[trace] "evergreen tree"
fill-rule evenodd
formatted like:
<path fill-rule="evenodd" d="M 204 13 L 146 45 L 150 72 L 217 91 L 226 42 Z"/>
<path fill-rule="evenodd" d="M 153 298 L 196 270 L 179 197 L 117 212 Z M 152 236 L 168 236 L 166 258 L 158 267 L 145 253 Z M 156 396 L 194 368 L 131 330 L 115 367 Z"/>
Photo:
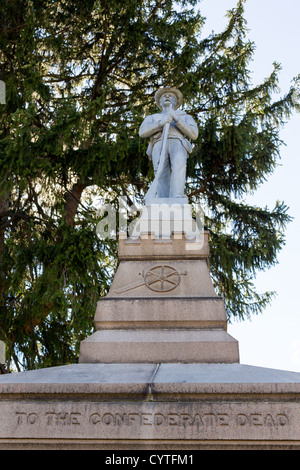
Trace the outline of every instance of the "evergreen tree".
<path fill-rule="evenodd" d="M 145 154 L 147 144 L 138 138 L 138 128 L 145 115 L 155 112 L 153 96 L 158 87 L 168 85 L 179 87 L 185 98 L 185 106 L 197 121 L 200 131 L 196 147 L 188 162 L 187 194 L 191 203 L 204 202 L 207 208 L 205 224 L 210 233 L 211 272 L 218 293 L 225 298 L 229 320 L 233 315 L 243 318 L 262 311 L 271 298 L 271 293 L 258 294 L 251 283 L 256 273 L 276 263 L 277 255 L 284 242 L 284 229 L 289 219 L 284 203 L 276 203 L 275 209 L 252 207 L 243 203 L 243 197 L 258 188 L 275 168 L 280 154 L 280 128 L 293 109 L 293 89 L 277 101 L 272 100 L 277 87 L 279 64 L 274 64 L 274 72 L 259 86 L 252 86 L 248 68 L 254 53 L 254 44 L 247 39 L 242 0 L 228 15 L 228 24 L 224 32 L 201 39 L 203 20 L 196 1 L 150 0 L 83 0 L 76 2 L 69 0 L 3 0 L 0 6 L 0 79 L 6 83 L 6 105 L 0 105 L 0 173 L 0 337 L 7 345 L 8 364 L 18 369 L 58 365 L 77 361 L 79 343 L 93 331 L 93 320 L 97 299 L 107 293 L 117 262 L 117 240 L 101 240 L 96 233 L 97 217 L 94 205 L 99 198 L 117 207 L 118 196 L 125 195 L 133 201 L 141 201 L 154 172 Z"/>

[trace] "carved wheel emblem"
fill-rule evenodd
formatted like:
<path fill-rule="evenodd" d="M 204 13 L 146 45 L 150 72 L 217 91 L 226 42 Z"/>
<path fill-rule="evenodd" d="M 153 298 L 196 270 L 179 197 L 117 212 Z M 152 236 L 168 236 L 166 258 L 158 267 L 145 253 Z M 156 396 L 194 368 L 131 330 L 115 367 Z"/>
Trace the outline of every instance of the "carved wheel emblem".
<path fill-rule="evenodd" d="M 166 265 L 157 266 L 152 268 L 147 271 L 144 277 L 145 285 L 150 289 L 154 291 L 161 292 L 166 292 L 172 290 L 176 288 L 180 282 L 180 275 L 176 269 Z"/>
<path fill-rule="evenodd" d="M 185 275 L 187 274 L 186 270 L 180 273 L 174 268 L 170 266 L 166 265 L 159 265 L 153 267 L 146 271 L 139 273 L 142 276 L 142 280 L 133 283 L 115 290 L 115 293 L 119 294 L 135 289 L 144 285 L 146 285 L 150 290 L 158 292 L 167 292 L 172 290 L 176 288 L 179 284 L 181 279 L 181 275 Z"/>

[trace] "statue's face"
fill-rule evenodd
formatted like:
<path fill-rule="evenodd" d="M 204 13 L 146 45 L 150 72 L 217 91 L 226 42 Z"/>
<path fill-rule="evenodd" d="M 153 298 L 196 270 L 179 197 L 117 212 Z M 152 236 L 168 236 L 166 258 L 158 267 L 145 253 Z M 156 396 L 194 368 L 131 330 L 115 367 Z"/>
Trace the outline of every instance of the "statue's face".
<path fill-rule="evenodd" d="M 160 104 L 162 108 L 163 109 L 167 107 L 171 107 L 174 109 L 177 103 L 177 99 L 175 94 L 170 92 L 167 92 L 163 94 L 160 99 Z"/>

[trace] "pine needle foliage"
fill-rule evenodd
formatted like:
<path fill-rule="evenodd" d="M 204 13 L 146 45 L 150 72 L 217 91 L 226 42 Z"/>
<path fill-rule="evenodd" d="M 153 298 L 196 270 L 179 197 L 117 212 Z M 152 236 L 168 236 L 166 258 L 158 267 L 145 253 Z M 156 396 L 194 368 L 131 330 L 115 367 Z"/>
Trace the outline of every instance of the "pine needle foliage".
<path fill-rule="evenodd" d="M 21 370 L 77 362 L 80 341 L 93 332 L 93 318 L 97 300 L 107 293 L 117 265 L 117 240 L 101 240 L 96 233 L 97 216 L 96 203 L 100 198 L 118 208 L 118 196 L 125 196 L 132 202 L 141 202 L 154 172 L 145 154 L 147 144 L 138 137 L 138 128 L 145 115 L 156 111 L 153 96 L 158 87 L 169 85 L 180 88 L 185 98 L 185 107 L 198 123 L 200 136 L 188 161 L 187 193 L 191 204 L 202 203 L 206 206 L 205 228 L 210 232 L 211 272 L 217 292 L 225 298 L 229 320 L 234 316 L 242 319 L 263 311 L 273 293 L 257 293 L 253 283 L 256 273 L 276 264 L 278 253 L 284 243 L 284 230 L 290 219 L 285 204 L 277 201 L 273 209 L 254 207 L 244 202 L 245 197 L 256 190 L 273 172 L 280 157 L 280 129 L 295 107 L 293 86 L 283 98 L 274 99 L 278 86 L 279 64 L 275 63 L 273 71 L 260 86 L 252 86 L 250 67 L 256 46 L 249 40 L 244 15 L 244 1 L 237 1 L 237 7 L 228 13 L 228 24 L 223 32 L 203 38 L 201 33 L 204 22 L 199 2 L 183 0 L 55 0 L 2 0 L 0 6 L 0 79 L 6 84 L 6 103 L 0 105 L 0 337 L 7 345 L 8 369 Z"/>

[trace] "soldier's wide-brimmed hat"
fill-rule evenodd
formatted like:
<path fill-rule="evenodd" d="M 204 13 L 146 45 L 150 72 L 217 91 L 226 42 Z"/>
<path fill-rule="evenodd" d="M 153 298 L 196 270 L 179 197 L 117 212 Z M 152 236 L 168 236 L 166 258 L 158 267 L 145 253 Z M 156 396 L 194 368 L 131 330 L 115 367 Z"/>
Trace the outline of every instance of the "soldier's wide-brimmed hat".
<path fill-rule="evenodd" d="M 161 96 L 165 93 L 172 93 L 176 96 L 177 102 L 175 108 L 175 109 L 179 108 L 183 101 L 183 97 L 182 93 L 178 89 L 170 87 L 162 87 L 164 88 L 159 88 L 155 94 L 155 101 L 159 109 L 162 109 L 160 104 L 160 100 Z"/>

